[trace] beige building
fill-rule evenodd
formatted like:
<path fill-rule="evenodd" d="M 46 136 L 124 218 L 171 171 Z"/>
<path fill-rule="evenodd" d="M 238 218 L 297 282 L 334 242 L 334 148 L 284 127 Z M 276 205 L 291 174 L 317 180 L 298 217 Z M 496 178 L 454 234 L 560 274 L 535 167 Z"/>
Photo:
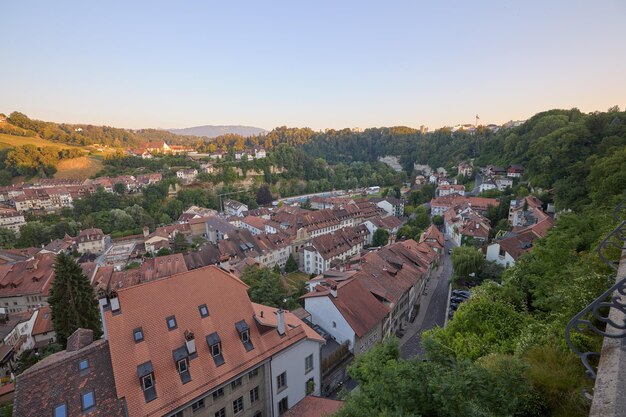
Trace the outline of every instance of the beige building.
<path fill-rule="evenodd" d="M 105 236 L 101 229 L 93 228 L 87 229 L 81 231 L 76 238 L 77 251 L 82 254 L 86 253 L 99 254 L 103 253 L 106 247 Z"/>

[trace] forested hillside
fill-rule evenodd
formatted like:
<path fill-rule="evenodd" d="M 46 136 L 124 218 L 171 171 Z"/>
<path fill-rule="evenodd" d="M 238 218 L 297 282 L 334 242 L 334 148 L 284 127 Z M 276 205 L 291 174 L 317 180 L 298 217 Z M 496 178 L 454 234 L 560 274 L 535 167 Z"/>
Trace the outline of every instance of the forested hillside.
<path fill-rule="evenodd" d="M 13 112 L 7 118 L 7 123 L 0 124 L 0 132 L 17 136 L 37 136 L 43 139 L 61 143 L 83 146 L 98 144 L 114 147 L 133 147 L 143 142 L 155 140 L 163 140 L 173 144 L 187 144 L 204 140 L 200 137 L 177 135 L 165 130 L 151 129 L 133 130 L 103 126 L 97 126 L 86 124 L 72 124 L 48 122 L 32 119 L 24 114 L 17 112 Z"/>
<path fill-rule="evenodd" d="M 617 224 L 612 215 L 613 208 L 626 197 L 626 114 L 614 112 L 585 115 L 574 110 L 540 113 L 518 128 L 498 132 L 494 135 L 455 136 L 441 131 L 430 136 L 436 141 L 435 149 L 452 151 L 455 143 L 465 150 L 461 153 L 424 157 L 420 162 L 445 165 L 460 159 L 475 157 L 475 164 L 494 163 L 504 165 L 515 162 L 525 164 L 530 182 L 536 187 L 552 188 L 558 205 L 573 211 L 560 213 L 556 226 L 513 266 L 505 271 L 500 282 L 487 281 L 474 289 L 472 299 L 461 305 L 447 327 L 427 332 L 423 337 L 427 360 L 400 361 L 396 345 L 389 344 L 359 358 L 350 372 L 360 385 L 359 391 L 351 394 L 345 407 L 337 416 L 553 416 L 572 417 L 588 415 L 590 403 L 582 393 L 592 391 L 593 381 L 587 377 L 580 360 L 566 345 L 563 332 L 568 321 L 609 287 L 614 279 L 613 271 L 601 261 L 595 251 L 601 241 Z M 598 351 L 602 340 L 593 333 L 574 334 L 574 343 L 583 351 Z M 416 147 L 426 146 L 418 136 Z"/>

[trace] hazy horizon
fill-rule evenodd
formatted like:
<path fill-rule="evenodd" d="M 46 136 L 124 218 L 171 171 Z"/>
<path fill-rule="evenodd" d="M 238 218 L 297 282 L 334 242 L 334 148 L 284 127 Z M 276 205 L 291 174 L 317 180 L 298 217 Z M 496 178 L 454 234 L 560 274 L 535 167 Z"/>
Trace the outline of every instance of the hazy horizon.
<path fill-rule="evenodd" d="M 315 130 L 399 126 L 438 128 L 473 122 L 478 113 L 481 125 L 527 119 L 536 113 L 555 108 L 579 108 L 582 112 L 603 111 L 614 105 L 626 106 L 626 56 L 620 52 L 625 38 L 621 21 L 626 12 L 625 2 L 579 3 L 561 0 L 549 3 L 531 1 L 516 5 L 494 1 L 455 4 L 448 1 L 434 4 L 355 2 L 302 4 L 293 2 L 220 4 L 187 3 L 176 6 L 163 2 L 108 2 L 104 4 L 73 2 L 35 4 L 15 2 L 4 5 L 0 35 L 5 41 L 2 50 L 0 112 L 20 111 L 37 120 L 112 126 L 134 129 L 149 128 L 175 129 L 206 125 L 244 125 L 270 130 L 277 126 L 309 127 Z"/>

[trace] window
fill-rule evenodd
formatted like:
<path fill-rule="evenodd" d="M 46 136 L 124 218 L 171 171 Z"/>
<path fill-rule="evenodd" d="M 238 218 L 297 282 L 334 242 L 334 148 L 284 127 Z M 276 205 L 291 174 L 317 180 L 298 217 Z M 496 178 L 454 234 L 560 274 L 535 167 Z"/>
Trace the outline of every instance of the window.
<path fill-rule="evenodd" d="M 259 398 L 259 388 L 258 386 L 250 390 L 250 402 L 252 403 L 256 402 Z"/>
<path fill-rule="evenodd" d="M 284 372 L 277 376 L 277 387 L 278 391 L 280 391 L 286 388 L 287 384 L 286 377 L 286 372 Z"/>
<path fill-rule="evenodd" d="M 242 331 L 241 336 L 242 342 L 245 343 L 249 342 L 249 331 L 247 330 L 243 332 Z"/>
<path fill-rule="evenodd" d="M 86 359 L 84 359 L 79 361 L 79 370 L 81 371 L 85 370 L 89 368 L 89 361 Z"/>
<path fill-rule="evenodd" d="M 177 324 L 175 316 L 170 316 L 166 318 L 166 320 L 167 326 L 169 330 L 173 330 L 177 328 Z"/>
<path fill-rule="evenodd" d="M 305 358 L 305 373 L 307 373 L 313 370 L 313 353 Z"/>
<path fill-rule="evenodd" d="M 154 387 L 154 382 L 152 374 L 148 374 L 142 378 L 142 386 L 144 391 L 149 390 L 149 389 Z"/>
<path fill-rule="evenodd" d="M 241 377 L 231 382 L 231 388 L 234 389 L 242 385 L 242 379 Z"/>
<path fill-rule="evenodd" d="M 198 306 L 199 312 L 202 318 L 209 316 L 208 308 L 206 304 L 205 304 Z"/>
<path fill-rule="evenodd" d="M 257 368 L 253 369 L 253 370 L 249 372 L 248 376 L 250 377 L 248 378 L 256 377 L 258 374 L 258 369 L 260 368 Z"/>
<path fill-rule="evenodd" d="M 206 340 L 212 355 L 215 365 L 219 367 L 225 363 L 224 358 L 221 351 L 221 339 L 216 331 L 206 336 Z"/>
<path fill-rule="evenodd" d="M 279 411 L 279 415 L 281 415 L 287 411 L 288 409 L 288 397 L 284 397 L 279 401 L 278 406 Z"/>
<path fill-rule="evenodd" d="M 82 410 L 87 410 L 95 406 L 95 395 L 93 391 L 91 391 L 82 395 Z"/>
<path fill-rule="evenodd" d="M 67 417 L 67 405 L 65 404 L 59 404 L 61 405 L 57 405 L 54 410 L 54 417 Z"/>
<path fill-rule="evenodd" d="M 188 365 L 186 357 L 185 359 L 178 360 L 177 364 L 178 372 L 181 374 L 188 371 Z"/>
<path fill-rule="evenodd" d="M 237 414 L 243 411 L 244 410 L 243 397 L 240 397 L 233 401 L 233 410 L 234 414 Z"/>
<path fill-rule="evenodd" d="M 334 320 L 332 323 L 332 327 L 335 328 L 336 328 L 336 323 Z"/>
<path fill-rule="evenodd" d="M 225 408 L 223 408 L 216 412 L 215 413 L 214 417 L 225 417 L 226 415 Z"/>
<path fill-rule="evenodd" d="M 184 416 L 184 412 L 182 411 L 180 411 L 178 412 L 171 417 L 182 417 Z"/>
<path fill-rule="evenodd" d="M 213 399 L 216 399 L 224 395 L 224 390 L 223 388 L 219 388 L 219 389 L 213 392 Z"/>
<path fill-rule="evenodd" d="M 205 407 L 205 403 L 204 399 L 201 399 L 196 402 L 192 404 L 192 411 L 194 412 Z"/>
<path fill-rule="evenodd" d="M 133 330 L 133 335 L 135 343 L 138 343 L 144 340 L 143 329 L 140 327 Z"/>

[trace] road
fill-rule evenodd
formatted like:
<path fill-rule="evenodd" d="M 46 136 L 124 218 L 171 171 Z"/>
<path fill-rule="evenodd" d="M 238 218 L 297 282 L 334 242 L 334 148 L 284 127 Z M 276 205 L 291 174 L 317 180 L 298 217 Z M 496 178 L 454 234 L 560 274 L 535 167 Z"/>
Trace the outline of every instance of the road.
<path fill-rule="evenodd" d="M 445 322 L 449 290 L 449 279 L 452 275 L 452 266 L 448 250 L 454 246 L 453 242 L 446 241 L 446 245 L 439 268 L 433 272 L 431 277 L 425 288 L 421 304 L 421 308 L 415 321 L 409 324 L 404 336 L 400 341 L 401 358 L 408 359 L 417 356 L 422 356 L 424 352 L 421 343 L 421 333 L 425 330 L 431 329 L 437 326 L 443 327 Z"/>
<path fill-rule="evenodd" d="M 475 177 L 475 179 L 474 188 L 467 194 L 469 195 L 476 196 L 480 194 L 480 186 L 482 183 L 482 175 L 479 173 L 477 173 Z"/>

